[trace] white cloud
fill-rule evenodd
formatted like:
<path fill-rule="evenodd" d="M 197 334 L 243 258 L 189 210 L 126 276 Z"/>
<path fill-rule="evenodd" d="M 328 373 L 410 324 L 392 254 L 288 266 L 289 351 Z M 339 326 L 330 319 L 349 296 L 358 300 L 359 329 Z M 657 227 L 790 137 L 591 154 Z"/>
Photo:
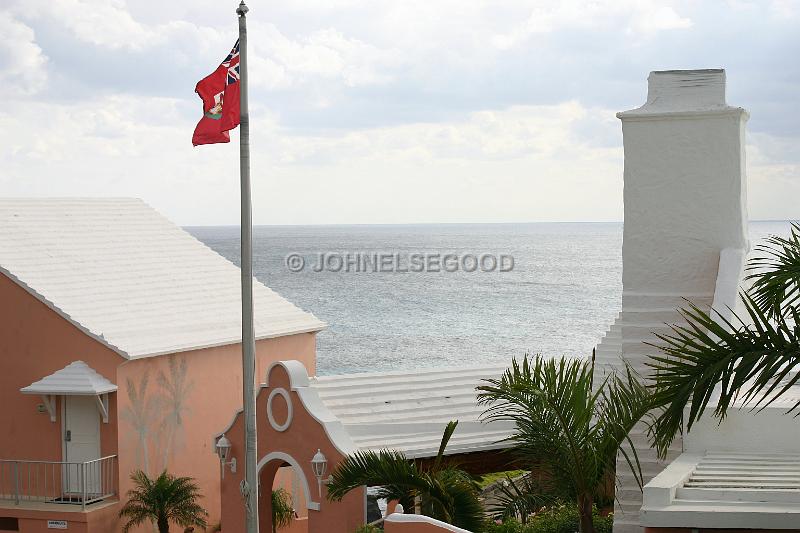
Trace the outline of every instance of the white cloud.
<path fill-rule="evenodd" d="M 749 156 L 751 212 L 755 217 L 798 216 L 790 199 L 797 197 L 800 172 L 794 151 L 800 132 L 792 118 L 800 94 L 798 62 L 784 62 L 785 51 L 797 48 L 796 2 L 658 2 L 654 0 L 580 1 L 410 0 L 388 3 L 365 0 L 300 0 L 266 6 L 253 0 L 249 17 L 251 104 L 256 222 L 269 223 L 621 219 L 621 134 L 613 110 L 635 107 L 644 101 L 648 69 L 720 66 L 728 67 L 729 101 L 752 111 Z M 162 3 L 151 0 L 7 0 L 0 9 L 0 74 L 9 102 L 0 112 L 0 194 L 140 195 L 182 223 L 235 222 L 238 202 L 237 146 L 232 144 L 191 149 L 190 137 L 201 108 L 193 85 L 225 56 L 236 37 L 236 19 L 231 6 L 214 0 Z"/>
<path fill-rule="evenodd" d="M 619 148 L 591 148 L 575 134 L 575 126 L 596 110 L 587 110 L 574 101 L 552 106 L 519 106 L 500 111 L 474 113 L 465 120 L 449 123 L 424 123 L 369 129 L 341 135 L 297 135 L 285 133 L 270 115 L 259 114 L 253 117 L 253 171 L 257 222 L 392 222 L 459 219 L 503 220 L 560 219 L 564 210 L 588 205 L 590 198 L 576 200 L 573 190 L 619 188 L 621 154 Z M 130 97 L 111 97 L 71 107 L 35 103 L 14 117 L 0 115 L 0 163 L 4 168 L 0 188 L 10 195 L 132 195 L 146 198 L 182 223 L 233 223 L 238 189 L 237 144 L 192 148 L 189 141 L 195 121 L 181 117 L 177 100 Z M 618 201 L 599 211 L 604 218 L 615 219 Z M 51 126 L 44 130 L 38 126 L 46 120 Z M 454 191 L 458 191 L 459 202 L 453 202 Z"/>
<path fill-rule="evenodd" d="M 359 40 L 347 37 L 339 31 L 332 28 L 321 29 L 295 39 L 287 38 L 273 24 L 252 23 L 248 34 L 252 34 L 254 83 L 266 88 L 282 89 L 305 84 L 313 80 L 337 80 L 349 87 L 389 82 L 392 78 L 388 70 L 401 64 L 397 53 L 390 50 L 383 50 Z"/>
<path fill-rule="evenodd" d="M 603 29 L 615 31 L 623 31 L 630 34 L 651 34 L 659 31 L 688 28 L 693 24 L 690 18 L 680 16 L 672 7 L 661 2 L 650 0 L 560 0 L 562 1 L 539 2 L 533 7 L 527 20 L 507 33 L 494 35 L 493 44 L 498 48 L 507 49 L 520 44 L 533 35 L 554 33 L 566 29 L 577 29 L 584 30 Z"/>
<path fill-rule="evenodd" d="M 755 219 L 800 219 L 800 213 L 798 209 L 800 194 L 800 158 L 796 148 L 800 142 L 800 137 L 778 137 L 763 133 L 748 134 L 747 159 L 747 169 L 748 173 L 750 216 Z"/>
<path fill-rule="evenodd" d="M 22 96 L 35 94 L 45 86 L 47 78 L 46 66 L 47 60 L 40 47 L 36 44 L 33 29 L 12 17 L 10 13 L 0 12 L 0 83 L 2 83 L 4 93 L 10 96 Z"/>
<path fill-rule="evenodd" d="M 43 5 L 37 15 L 51 17 L 58 20 L 79 39 L 88 43 L 115 48 L 124 48 L 139 49 L 151 47 L 161 38 L 159 32 L 136 21 L 129 13 L 123 0 L 54 0 Z"/>

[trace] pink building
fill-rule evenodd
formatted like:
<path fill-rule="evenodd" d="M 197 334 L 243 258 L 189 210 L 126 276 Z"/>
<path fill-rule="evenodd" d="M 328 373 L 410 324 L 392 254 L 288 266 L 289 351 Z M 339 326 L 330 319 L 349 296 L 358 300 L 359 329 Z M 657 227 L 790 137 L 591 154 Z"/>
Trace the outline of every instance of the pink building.
<path fill-rule="evenodd" d="M 240 270 L 142 202 L 134 199 L 1 199 L 0 204 L 0 406 L 0 531 L 38 532 L 59 529 L 89 533 L 119 531 L 118 512 L 133 470 L 141 469 L 152 475 L 167 469 L 174 474 L 192 476 L 200 483 L 212 524 L 220 518 L 220 463 L 213 450 L 214 437 L 241 405 L 240 312 Z M 257 362 L 256 376 L 262 379 L 271 363 L 283 359 L 299 359 L 312 376 L 315 369 L 315 334 L 326 325 L 258 282 L 254 285 Z"/>

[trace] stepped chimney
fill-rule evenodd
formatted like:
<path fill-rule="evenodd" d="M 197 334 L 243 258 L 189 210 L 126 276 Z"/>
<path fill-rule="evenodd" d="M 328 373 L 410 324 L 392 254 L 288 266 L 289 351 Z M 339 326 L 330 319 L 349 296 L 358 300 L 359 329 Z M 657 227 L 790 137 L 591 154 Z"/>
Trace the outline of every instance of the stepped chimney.
<path fill-rule="evenodd" d="M 624 148 L 624 211 L 622 312 L 598 349 L 598 357 L 619 363 L 618 354 L 643 374 L 650 372 L 643 364 L 658 350 L 645 344 L 657 340 L 653 334 L 668 332 L 665 323 L 681 322 L 677 308 L 686 306 L 686 298 L 701 307 L 720 309 L 735 304 L 745 256 L 748 248 L 745 159 L 745 126 L 748 116 L 744 109 L 727 105 L 725 98 L 725 70 L 679 70 L 650 72 L 647 103 L 638 108 L 616 114 L 622 121 Z M 614 533 L 642 533 L 638 518 L 642 495 L 624 460 L 618 460 Z M 632 434 L 647 482 L 681 451 L 681 442 L 677 439 L 663 464 L 648 447 L 644 427 L 637 427 Z"/>

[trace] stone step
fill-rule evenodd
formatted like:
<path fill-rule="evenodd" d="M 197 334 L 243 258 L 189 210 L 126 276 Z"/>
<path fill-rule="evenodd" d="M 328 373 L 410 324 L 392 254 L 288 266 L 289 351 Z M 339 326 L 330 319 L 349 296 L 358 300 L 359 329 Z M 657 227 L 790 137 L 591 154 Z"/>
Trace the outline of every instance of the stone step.
<path fill-rule="evenodd" d="M 630 324 L 650 324 L 663 325 L 665 322 L 670 324 L 685 321 L 678 309 L 674 309 L 658 308 L 659 309 L 633 310 L 625 310 L 621 315 L 618 324 L 622 326 Z"/>
<path fill-rule="evenodd" d="M 633 504 L 637 502 L 637 510 L 641 505 L 642 497 L 642 493 L 637 486 L 636 488 L 617 489 L 615 493 L 615 497 Z"/>
<path fill-rule="evenodd" d="M 710 306 L 713 301 L 713 289 L 711 292 L 701 293 L 646 293 L 630 291 L 623 291 L 622 300 L 622 310 L 662 308 L 671 309 L 685 306 L 688 300 L 698 305 L 706 305 Z"/>
<path fill-rule="evenodd" d="M 660 462 L 669 463 L 682 453 L 680 449 L 670 449 L 666 455 L 666 459 L 664 460 L 659 459 L 656 450 L 651 448 L 637 447 L 636 452 L 640 463 L 649 462 L 655 463 Z M 624 465 L 625 460 L 620 453 L 617 460 L 618 464 L 621 460 Z"/>
<path fill-rule="evenodd" d="M 635 521 L 627 522 L 629 521 L 617 521 L 616 514 L 615 516 L 613 530 L 614 533 L 644 533 L 644 528 L 638 524 L 638 515 L 636 516 Z"/>
<path fill-rule="evenodd" d="M 641 501 L 641 497 L 637 498 L 639 499 L 615 500 L 615 513 L 619 513 L 627 518 L 632 516 L 637 518 L 641 508 L 642 503 Z"/>
<path fill-rule="evenodd" d="M 617 462 L 616 469 L 616 474 L 618 478 L 618 483 L 620 487 L 636 487 L 636 480 L 627 463 L 623 458 L 622 462 Z M 668 465 L 660 462 L 640 461 L 640 465 L 642 472 L 642 476 L 646 479 L 645 483 L 660 473 Z"/>
<path fill-rule="evenodd" d="M 621 347 L 622 343 L 622 338 L 611 339 L 607 338 L 603 338 L 597 345 L 595 345 L 596 352 L 603 351 L 601 350 L 618 347 Z"/>
<path fill-rule="evenodd" d="M 622 325 L 623 333 L 622 344 L 638 341 L 647 341 L 649 342 L 655 338 L 655 334 L 670 334 L 671 332 L 670 328 L 663 324 L 634 324 L 630 325 Z"/>
<path fill-rule="evenodd" d="M 621 362 L 621 356 L 622 354 L 621 347 L 616 350 L 609 348 L 605 350 L 597 352 L 595 360 L 596 362 L 600 361 L 605 362 Z"/>

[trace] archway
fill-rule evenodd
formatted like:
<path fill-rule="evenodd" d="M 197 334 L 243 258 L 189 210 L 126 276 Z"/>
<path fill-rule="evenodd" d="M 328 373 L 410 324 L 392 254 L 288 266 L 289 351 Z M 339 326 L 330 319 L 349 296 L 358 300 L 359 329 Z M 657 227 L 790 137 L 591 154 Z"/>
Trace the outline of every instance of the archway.
<path fill-rule="evenodd" d="M 320 503 L 313 501 L 307 478 L 298 461 L 288 453 L 273 451 L 262 458 L 258 463 L 259 483 L 261 488 L 259 492 L 259 513 L 260 531 L 267 533 L 272 532 L 272 505 L 271 492 L 276 488 L 276 483 L 287 490 L 292 497 L 292 501 L 296 511 L 296 516 L 291 525 L 280 530 L 292 533 L 303 533 L 308 531 L 308 510 L 320 510 Z M 291 476 L 286 475 L 291 472 Z"/>

